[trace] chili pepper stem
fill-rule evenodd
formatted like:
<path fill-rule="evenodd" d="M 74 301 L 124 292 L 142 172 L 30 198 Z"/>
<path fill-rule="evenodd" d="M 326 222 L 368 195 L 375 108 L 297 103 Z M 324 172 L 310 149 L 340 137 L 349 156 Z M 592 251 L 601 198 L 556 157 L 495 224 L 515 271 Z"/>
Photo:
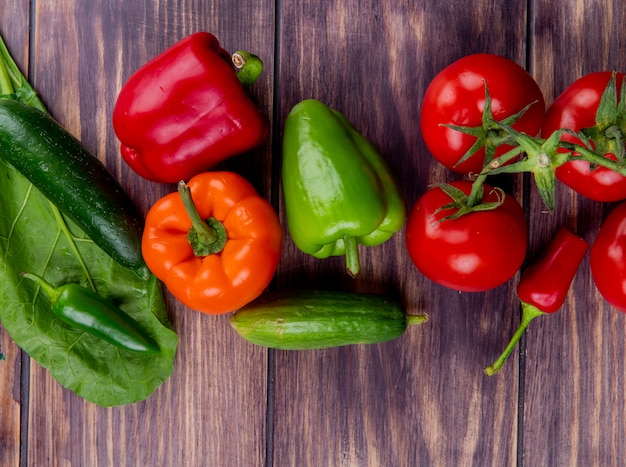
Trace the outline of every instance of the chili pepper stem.
<path fill-rule="evenodd" d="M 528 326 L 532 320 L 539 316 L 547 314 L 536 307 L 525 302 L 521 302 L 522 308 L 522 319 L 517 329 L 506 348 L 497 360 L 491 365 L 485 368 L 485 372 L 489 377 L 495 374 L 500 370 L 510 354 L 515 347 Z"/>
<path fill-rule="evenodd" d="M 263 63 L 259 57 L 251 53 L 244 51 L 237 51 L 232 56 L 232 62 L 237 70 L 237 76 L 242 85 L 245 87 L 252 85 L 259 77 L 263 70 Z"/>
<path fill-rule="evenodd" d="M 345 235 L 344 239 L 346 262 L 346 268 L 348 272 L 352 277 L 356 277 L 360 270 L 360 262 L 358 248 L 358 244 L 355 237 Z"/>
<path fill-rule="evenodd" d="M 211 254 L 219 253 L 225 246 L 227 239 L 227 233 L 222 223 L 212 217 L 205 221 L 200 215 L 193 201 L 190 189 L 184 181 L 180 181 L 178 185 L 178 192 L 180 195 L 186 211 L 193 225 L 188 232 L 187 238 L 196 256 L 207 256 Z"/>
<path fill-rule="evenodd" d="M 22 272 L 21 275 L 25 278 L 31 280 L 35 282 L 43 289 L 45 293 L 49 298 L 52 304 L 54 304 L 58 298 L 60 294 L 55 287 L 54 287 L 40 276 L 30 273 L 26 272 Z"/>

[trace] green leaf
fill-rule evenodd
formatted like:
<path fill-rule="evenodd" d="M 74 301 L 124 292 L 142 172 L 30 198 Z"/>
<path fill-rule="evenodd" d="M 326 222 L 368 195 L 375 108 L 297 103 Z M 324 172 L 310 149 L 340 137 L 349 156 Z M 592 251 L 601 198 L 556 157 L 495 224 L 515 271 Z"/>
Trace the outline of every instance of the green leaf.
<path fill-rule="evenodd" d="M 160 282 L 153 276 L 147 280 L 140 279 L 134 272 L 121 266 L 104 253 L 79 229 L 67 219 L 59 218 L 49 201 L 16 170 L 0 161 L 0 322 L 15 342 L 64 386 L 85 399 L 102 406 L 123 405 L 145 399 L 171 375 L 178 339 L 169 322 Z M 21 277 L 23 270 L 40 275 L 55 286 L 74 281 L 90 288 L 88 277 L 92 279 L 98 293 L 118 306 L 137 320 L 156 340 L 161 350 L 155 355 L 143 355 L 122 350 L 98 338 L 71 328 L 62 323 L 52 315 L 49 303 L 36 284 Z M 66 225 L 71 233 L 70 240 L 64 231 Z M 88 269 L 87 277 L 83 267 Z"/>

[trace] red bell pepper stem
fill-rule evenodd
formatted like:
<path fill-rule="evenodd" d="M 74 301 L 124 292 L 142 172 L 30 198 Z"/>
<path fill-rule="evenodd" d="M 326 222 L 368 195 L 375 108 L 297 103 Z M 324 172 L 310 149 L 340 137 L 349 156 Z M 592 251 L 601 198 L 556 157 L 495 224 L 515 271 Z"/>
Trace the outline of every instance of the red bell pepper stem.
<path fill-rule="evenodd" d="M 546 314 L 534 306 L 527 303 L 521 302 L 522 308 L 522 318 L 518 327 L 504 351 L 493 364 L 484 369 L 486 375 L 491 376 L 495 374 L 500 370 L 510 354 L 515 347 L 530 323 L 536 317 Z"/>
<path fill-rule="evenodd" d="M 263 70 L 263 62 L 259 57 L 251 53 L 244 51 L 237 51 L 232 56 L 232 62 L 237 70 L 237 76 L 242 85 L 245 87 L 252 85 L 259 77 Z"/>
<path fill-rule="evenodd" d="M 227 241 L 227 233 L 222 223 L 216 219 L 212 217 L 206 220 L 202 219 L 193 201 L 190 189 L 183 180 L 178 183 L 178 191 L 180 195 L 187 214 L 192 222 L 192 226 L 187 234 L 187 238 L 196 256 L 205 256 L 218 253 L 223 249 Z"/>

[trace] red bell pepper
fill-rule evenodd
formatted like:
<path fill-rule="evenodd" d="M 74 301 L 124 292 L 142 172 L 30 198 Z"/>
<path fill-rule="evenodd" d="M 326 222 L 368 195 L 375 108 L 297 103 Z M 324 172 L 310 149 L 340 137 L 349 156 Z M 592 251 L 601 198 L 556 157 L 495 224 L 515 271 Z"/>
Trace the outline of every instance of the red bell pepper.
<path fill-rule="evenodd" d="M 126 82 L 119 93 L 113 112 L 114 131 L 121 143 L 121 155 L 130 167 L 141 176 L 154 182 L 173 183 L 184 180 L 209 169 L 225 159 L 248 151 L 260 145 L 269 133 L 269 121 L 246 94 L 245 87 L 257 79 L 263 68 L 260 58 L 245 52 L 236 52 L 231 59 L 213 34 L 198 32 L 183 39 L 139 68 Z"/>
<path fill-rule="evenodd" d="M 540 256 L 524 270 L 518 283 L 517 292 L 522 308 L 522 318 L 519 326 L 501 356 L 491 365 L 484 370 L 487 375 L 492 375 L 498 372 L 532 320 L 539 316 L 558 311 L 564 303 L 575 275 L 589 247 L 588 243 L 582 238 L 574 234 L 562 226 Z"/>

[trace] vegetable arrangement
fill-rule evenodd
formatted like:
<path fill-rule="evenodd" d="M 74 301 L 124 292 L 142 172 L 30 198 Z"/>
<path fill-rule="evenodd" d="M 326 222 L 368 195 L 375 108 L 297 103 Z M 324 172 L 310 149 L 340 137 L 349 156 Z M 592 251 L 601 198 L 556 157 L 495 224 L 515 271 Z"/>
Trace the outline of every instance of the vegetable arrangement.
<path fill-rule="evenodd" d="M 144 399 L 170 375 L 178 339 L 167 318 L 160 281 L 184 306 L 211 315 L 229 313 L 232 328 L 250 343 L 276 349 L 301 350 L 384 342 L 401 337 L 409 326 L 426 322 L 426 314 L 408 315 L 398 300 L 366 293 L 311 290 L 266 292 L 279 265 L 284 236 L 278 213 L 247 180 L 233 172 L 212 170 L 220 162 L 260 146 L 269 134 L 269 120 L 245 93 L 264 68 L 259 57 L 241 50 L 229 57 L 214 35 L 200 31 L 185 38 L 139 68 L 121 88 L 112 117 L 123 159 L 138 176 L 155 183 L 177 183 L 177 190 L 156 201 L 142 220 L 125 191 L 100 161 L 50 116 L 0 40 L 0 173 L 10 188 L 0 199 L 7 220 L 0 224 L 1 278 L 7 284 L 0 293 L 0 319 L 16 342 L 61 382 L 81 396 L 101 405 L 117 405 Z M 295 104 L 285 120 L 282 154 L 282 179 L 286 227 L 297 249 L 318 259 L 345 255 L 348 275 L 360 274 L 359 247 L 379 247 L 406 226 L 406 249 L 417 270 L 437 284 L 462 292 L 485 292 L 507 283 L 520 271 L 528 250 L 528 223 L 519 201 L 487 180 L 491 175 L 531 172 L 547 209 L 554 210 L 557 179 L 591 200 L 606 202 L 626 199 L 626 163 L 623 156 L 626 125 L 626 82 L 622 73 L 599 72 L 575 81 L 547 110 L 540 87 L 522 67 L 501 56 L 478 54 L 464 57 L 441 71 L 431 82 L 424 97 L 420 125 L 426 146 L 434 158 L 450 170 L 469 177 L 428 188 L 408 212 L 392 171 L 378 150 L 344 115 L 313 98 Z M 485 372 L 497 374 L 532 319 L 559 310 L 590 244 L 562 227 L 541 257 L 524 269 L 517 286 L 523 320 L 503 353 Z M 590 250 L 590 266 L 598 289 L 611 305 L 626 312 L 626 265 L 615 252 L 625 249 L 626 203 L 613 210 Z"/>
<path fill-rule="evenodd" d="M 410 214 L 407 225 L 407 248 L 416 267 L 433 281 L 456 290 L 488 290 L 512 278 L 518 270 L 511 264 L 489 268 L 490 273 L 502 273 L 500 280 L 489 283 L 490 274 L 485 274 L 478 265 L 501 258 L 504 249 L 493 247 L 504 240 L 512 249 L 525 251 L 524 223 L 497 218 L 497 214 L 512 200 L 510 195 L 485 183 L 487 177 L 497 174 L 531 172 L 547 210 L 554 210 L 557 179 L 581 195 L 596 201 L 617 201 L 626 198 L 623 186 L 626 174 L 624 135 L 626 131 L 626 87 L 623 73 L 607 72 L 592 73 L 576 81 L 557 98 L 544 115 L 544 101 L 534 80 L 522 69 L 502 61 L 501 57 L 478 54 L 460 59 L 438 74 L 426 91 L 421 123 L 425 140 L 434 157 L 449 168 L 472 176 L 472 181 L 454 182 L 429 190 L 419 199 Z M 570 285 L 588 247 L 586 241 L 563 228 L 557 232 L 544 257 L 524 271 L 518 285 L 518 294 L 522 303 L 522 322 L 501 357 L 484 371 L 489 375 L 495 374 L 501 367 L 531 320 L 538 316 L 558 310 L 563 304 Z M 621 228 L 625 210 L 618 208 L 606 221 L 592 247 L 592 275 L 601 294 L 618 309 L 625 266 L 621 260 Z M 495 238 L 483 234 L 481 230 L 496 225 L 501 228 L 518 226 L 516 233 Z M 530 127 L 521 127 L 527 116 L 532 116 Z M 513 97 L 520 99 L 510 107 L 506 106 Z M 432 121 L 441 126 L 439 130 L 432 129 Z M 439 138 L 433 141 L 431 136 L 438 131 Z M 466 183 L 463 190 L 458 189 L 458 183 Z M 476 90 L 483 87 L 482 99 Z M 435 258 L 442 259 L 443 266 L 436 263 Z"/>

